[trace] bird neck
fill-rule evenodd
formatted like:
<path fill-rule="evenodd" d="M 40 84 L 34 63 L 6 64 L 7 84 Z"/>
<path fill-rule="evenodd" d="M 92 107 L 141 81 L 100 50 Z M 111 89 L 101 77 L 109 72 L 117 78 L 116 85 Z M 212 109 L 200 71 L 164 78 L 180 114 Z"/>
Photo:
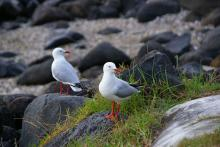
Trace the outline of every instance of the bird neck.
<path fill-rule="evenodd" d="M 108 72 L 104 72 L 103 77 L 103 78 L 108 79 L 114 79 L 116 77 L 114 73 Z"/>
<path fill-rule="evenodd" d="M 66 60 L 64 56 L 59 56 L 61 55 L 57 56 L 53 59 L 56 60 Z"/>

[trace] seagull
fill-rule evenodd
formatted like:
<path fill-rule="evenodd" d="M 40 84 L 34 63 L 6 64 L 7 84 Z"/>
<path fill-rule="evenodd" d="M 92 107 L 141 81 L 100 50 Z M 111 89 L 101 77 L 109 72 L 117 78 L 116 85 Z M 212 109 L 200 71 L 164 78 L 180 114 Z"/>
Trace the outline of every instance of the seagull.
<path fill-rule="evenodd" d="M 52 75 L 56 80 L 60 82 L 60 94 L 62 94 L 62 83 L 66 85 L 69 85 L 73 91 L 78 92 L 82 91 L 80 83 L 79 78 L 77 75 L 76 69 L 74 69 L 72 65 L 66 60 L 65 56 L 66 52 L 67 54 L 71 53 L 67 50 L 62 49 L 64 48 L 58 48 L 60 47 L 53 49 L 52 55 L 54 59 L 54 60 L 51 67 Z"/>
<path fill-rule="evenodd" d="M 105 116 L 108 119 L 114 120 L 115 117 L 115 115 L 118 120 L 118 117 L 120 109 L 120 103 L 122 100 L 126 100 L 134 93 L 138 92 L 140 90 L 132 86 L 127 82 L 120 79 L 116 77 L 115 72 L 116 74 L 120 72 L 119 68 L 118 67 L 117 69 L 115 64 L 111 62 L 108 62 L 104 64 L 103 69 L 103 76 L 101 81 L 99 85 L 99 90 L 102 96 L 112 101 L 112 108 L 111 113 Z M 115 105 L 117 102 L 117 109 L 116 114 L 114 111 Z"/>

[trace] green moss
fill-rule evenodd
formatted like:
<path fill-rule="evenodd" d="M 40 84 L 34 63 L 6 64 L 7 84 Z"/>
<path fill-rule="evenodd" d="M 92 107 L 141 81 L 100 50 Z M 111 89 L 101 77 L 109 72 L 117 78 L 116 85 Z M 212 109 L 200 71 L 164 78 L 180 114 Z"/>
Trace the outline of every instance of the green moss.
<path fill-rule="evenodd" d="M 159 129 L 162 127 L 161 119 L 164 113 L 170 108 L 176 105 L 185 101 L 189 100 L 212 93 L 217 93 L 220 88 L 220 83 L 210 82 L 209 80 L 205 81 L 204 79 L 199 76 L 192 79 L 182 78 L 183 84 L 184 82 L 185 89 L 177 91 L 174 87 L 169 86 L 166 81 L 155 81 L 152 85 L 145 84 L 145 88 L 150 87 L 149 93 L 144 93 L 144 89 L 139 93 L 135 94 L 127 101 L 122 102 L 121 107 L 121 112 L 127 115 L 128 119 L 123 122 L 117 122 L 116 125 L 110 133 L 104 136 L 98 136 L 95 138 L 91 138 L 88 136 L 86 140 L 82 142 L 80 141 L 76 141 L 70 142 L 68 146 L 72 147 L 73 146 L 103 146 L 105 143 L 105 146 L 141 146 L 145 145 L 149 147 L 157 134 Z M 111 102 L 105 99 L 98 93 L 97 93 L 93 99 L 88 100 L 85 104 L 74 116 L 69 113 L 68 118 L 65 123 L 57 124 L 57 127 L 41 141 L 40 146 L 42 146 L 48 142 L 60 133 L 70 128 L 74 127 L 83 119 L 92 114 L 96 112 L 109 111 L 111 107 Z M 129 80 L 133 81 L 133 77 Z"/>
<path fill-rule="evenodd" d="M 216 130 L 214 133 L 208 134 L 203 135 L 196 138 L 190 139 L 185 139 L 177 146 L 180 147 L 215 147 L 220 146 L 220 129 Z"/>

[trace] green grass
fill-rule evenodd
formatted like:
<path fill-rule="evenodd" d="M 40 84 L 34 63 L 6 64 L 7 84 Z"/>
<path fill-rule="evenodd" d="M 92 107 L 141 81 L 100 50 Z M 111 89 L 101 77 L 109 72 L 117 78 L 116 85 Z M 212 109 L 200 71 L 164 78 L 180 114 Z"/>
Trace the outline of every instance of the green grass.
<path fill-rule="evenodd" d="M 153 141 L 158 134 L 163 125 L 161 121 L 163 114 L 170 108 L 178 104 L 188 100 L 194 99 L 199 97 L 218 93 L 220 89 L 220 83 L 210 82 L 212 80 L 211 76 L 206 82 L 201 76 L 190 79 L 183 77 L 182 76 L 182 80 L 185 88 L 177 91 L 175 87 L 171 87 L 165 82 L 155 82 L 150 85 L 150 89 L 147 94 L 143 92 L 143 90 L 139 93 L 133 95 L 129 100 L 122 103 L 121 106 L 121 112 L 127 115 L 128 119 L 124 122 L 120 121 L 116 123 L 116 125 L 111 132 L 103 137 L 98 135 L 94 138 L 87 137 L 86 141 L 74 141 L 70 142 L 68 146 L 72 147 L 79 146 L 103 146 L 105 143 L 105 146 L 150 146 Z M 68 119 L 63 124 L 57 124 L 57 127 L 41 141 L 40 146 L 42 146 L 48 142 L 60 133 L 74 127 L 82 120 L 88 116 L 96 112 L 109 111 L 111 107 L 111 102 L 105 99 L 98 93 L 97 93 L 94 98 L 89 100 L 85 103 L 84 107 L 80 108 L 74 116 L 71 114 L 68 115 Z"/>
<path fill-rule="evenodd" d="M 215 147 L 220 146 L 220 129 L 216 130 L 214 133 L 208 134 L 207 134 L 191 139 L 185 139 L 182 141 L 181 142 L 178 146 L 179 147 Z"/>

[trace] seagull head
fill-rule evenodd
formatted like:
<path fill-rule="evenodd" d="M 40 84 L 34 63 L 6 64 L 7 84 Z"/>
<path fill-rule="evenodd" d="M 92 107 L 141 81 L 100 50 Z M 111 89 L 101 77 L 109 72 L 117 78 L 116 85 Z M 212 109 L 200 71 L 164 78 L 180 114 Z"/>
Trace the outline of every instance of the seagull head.
<path fill-rule="evenodd" d="M 103 68 L 103 72 L 106 73 L 113 73 L 114 75 L 114 73 L 118 74 L 122 71 L 121 70 L 117 68 L 115 64 L 112 62 L 108 62 L 104 64 Z"/>
<path fill-rule="evenodd" d="M 52 53 L 54 59 L 59 57 L 63 57 L 66 55 L 64 54 L 68 54 L 71 52 L 67 50 L 65 50 L 62 48 L 58 48 L 60 47 L 56 48 L 55 48 Z"/>

